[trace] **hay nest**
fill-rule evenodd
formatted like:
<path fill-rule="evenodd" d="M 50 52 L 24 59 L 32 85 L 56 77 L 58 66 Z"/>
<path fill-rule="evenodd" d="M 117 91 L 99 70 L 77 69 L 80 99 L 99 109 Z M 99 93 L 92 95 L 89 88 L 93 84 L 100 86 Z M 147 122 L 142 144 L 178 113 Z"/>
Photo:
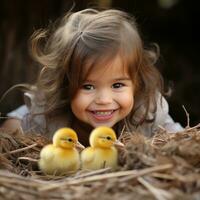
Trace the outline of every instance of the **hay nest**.
<path fill-rule="evenodd" d="M 47 139 L 40 135 L 34 134 L 28 134 L 24 135 L 18 131 L 13 133 L 0 128 L 0 199 L 9 200 L 16 200 L 27 199 L 31 200 L 38 199 L 98 199 L 111 200 L 124 198 L 125 200 L 140 199 L 156 199 L 160 200 L 183 199 L 199 199 L 200 195 L 200 124 L 191 128 L 187 128 L 183 131 L 172 135 L 162 128 L 155 134 L 153 138 L 148 139 L 138 133 L 123 133 L 121 139 L 125 144 L 125 149 L 120 151 L 119 161 L 121 166 L 114 172 L 107 168 L 95 171 L 78 171 L 77 173 L 62 177 L 44 175 L 38 169 L 37 162 L 41 148 L 49 142 Z"/>

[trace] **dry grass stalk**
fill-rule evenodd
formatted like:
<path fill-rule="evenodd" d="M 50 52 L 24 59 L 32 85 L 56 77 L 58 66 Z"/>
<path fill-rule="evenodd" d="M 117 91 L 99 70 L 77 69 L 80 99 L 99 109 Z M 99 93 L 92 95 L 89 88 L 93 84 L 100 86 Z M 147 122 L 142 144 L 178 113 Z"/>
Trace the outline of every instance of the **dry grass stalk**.
<path fill-rule="evenodd" d="M 4 153 L 3 152 L 3 156 L 4 156 L 17 153 L 22 152 L 20 151 L 25 151 L 34 147 L 38 145 L 36 144 L 32 144 L 32 145 L 22 148 L 11 151 Z"/>
<path fill-rule="evenodd" d="M 119 159 L 121 165 L 117 171 L 113 172 L 108 168 L 95 171 L 82 171 L 63 177 L 47 176 L 38 171 L 37 162 L 41 148 L 50 141 L 40 135 L 32 134 L 23 135 L 19 132 L 11 133 L 5 130 L 0 130 L 0 199 L 8 200 L 13 199 L 28 199 L 32 200 L 39 199 L 94 199 L 101 197 L 101 199 L 132 199 L 133 195 L 137 199 L 157 199 L 161 200 L 176 199 L 194 199 L 200 195 L 200 129 L 200 123 L 197 126 L 188 128 L 181 132 L 174 134 L 169 134 L 166 130 L 162 128 L 157 132 L 153 138 L 148 139 L 138 133 L 130 133 L 122 131 L 121 139 L 125 144 L 125 150 L 121 151 Z"/>
<path fill-rule="evenodd" d="M 51 185 L 42 187 L 42 188 L 38 190 L 43 191 L 52 190 L 54 189 L 63 187 L 71 185 L 75 185 L 80 184 L 91 182 L 104 180 L 105 179 L 116 178 L 124 176 L 128 177 L 127 178 L 127 180 L 136 178 L 140 176 L 142 176 L 146 174 L 151 173 L 155 171 L 160 171 L 168 169 L 173 167 L 173 166 L 168 164 L 166 165 L 158 166 L 146 169 L 140 170 L 132 170 L 116 172 L 103 174 L 101 175 L 94 175 L 89 177 L 83 178 L 76 180 L 71 180 L 67 182 L 64 182 L 60 184 Z M 125 180 L 124 178 L 123 180 Z"/>
<path fill-rule="evenodd" d="M 146 181 L 145 180 L 144 178 L 140 177 L 139 176 L 138 180 L 141 184 L 145 186 L 155 197 L 158 200 L 171 200 L 173 199 L 173 195 L 171 193 L 161 189 L 157 188 L 150 184 Z"/>

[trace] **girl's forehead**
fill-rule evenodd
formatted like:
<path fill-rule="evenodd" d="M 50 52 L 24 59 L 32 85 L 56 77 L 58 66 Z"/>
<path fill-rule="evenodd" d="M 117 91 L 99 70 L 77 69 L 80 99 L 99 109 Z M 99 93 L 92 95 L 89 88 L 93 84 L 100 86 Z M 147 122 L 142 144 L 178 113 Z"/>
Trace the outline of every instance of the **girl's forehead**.
<path fill-rule="evenodd" d="M 128 76 L 128 68 L 126 64 L 123 61 L 121 57 L 121 56 L 118 55 L 113 58 L 108 60 L 108 59 L 98 61 L 98 62 L 92 64 L 92 68 L 91 65 L 88 65 L 90 69 L 86 66 L 85 70 L 89 71 L 88 72 L 86 76 L 86 79 L 97 78 L 101 77 L 104 78 L 104 76 L 108 75 L 109 76 L 115 76 L 119 78 L 123 76 Z"/>

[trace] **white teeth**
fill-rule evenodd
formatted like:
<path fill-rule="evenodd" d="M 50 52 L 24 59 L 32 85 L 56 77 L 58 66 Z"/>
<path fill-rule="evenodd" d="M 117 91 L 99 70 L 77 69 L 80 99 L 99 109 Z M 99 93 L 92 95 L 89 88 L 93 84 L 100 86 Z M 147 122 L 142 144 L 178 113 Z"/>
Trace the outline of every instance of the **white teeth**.
<path fill-rule="evenodd" d="M 113 112 L 111 111 L 95 111 L 95 114 L 100 115 L 109 115 Z"/>

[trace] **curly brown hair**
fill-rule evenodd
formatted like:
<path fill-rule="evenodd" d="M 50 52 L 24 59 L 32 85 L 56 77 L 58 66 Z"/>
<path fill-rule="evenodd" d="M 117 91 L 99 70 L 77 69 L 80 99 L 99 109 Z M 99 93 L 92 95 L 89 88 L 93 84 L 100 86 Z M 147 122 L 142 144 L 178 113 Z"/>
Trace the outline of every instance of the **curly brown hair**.
<path fill-rule="evenodd" d="M 112 60 L 116 55 L 120 55 L 123 61 L 124 66 L 128 67 L 129 74 L 136 88 L 134 93 L 135 103 L 134 108 L 126 119 L 133 125 L 137 126 L 144 122 L 155 120 L 148 118 L 148 112 L 155 113 L 156 109 L 157 93 L 163 94 L 163 80 L 161 75 L 155 66 L 159 55 L 159 48 L 155 45 L 156 48 L 149 49 L 145 48 L 139 33 L 136 22 L 134 17 L 122 11 L 113 9 L 101 11 L 93 9 L 86 9 L 81 11 L 73 13 L 68 13 L 55 25 L 49 29 L 45 30 L 40 30 L 34 33 L 31 39 L 32 45 L 32 55 L 43 67 L 38 78 L 36 85 L 37 89 L 44 94 L 46 113 L 49 114 L 57 110 L 70 110 L 70 102 L 73 98 L 90 71 L 103 60 L 106 62 Z"/>

